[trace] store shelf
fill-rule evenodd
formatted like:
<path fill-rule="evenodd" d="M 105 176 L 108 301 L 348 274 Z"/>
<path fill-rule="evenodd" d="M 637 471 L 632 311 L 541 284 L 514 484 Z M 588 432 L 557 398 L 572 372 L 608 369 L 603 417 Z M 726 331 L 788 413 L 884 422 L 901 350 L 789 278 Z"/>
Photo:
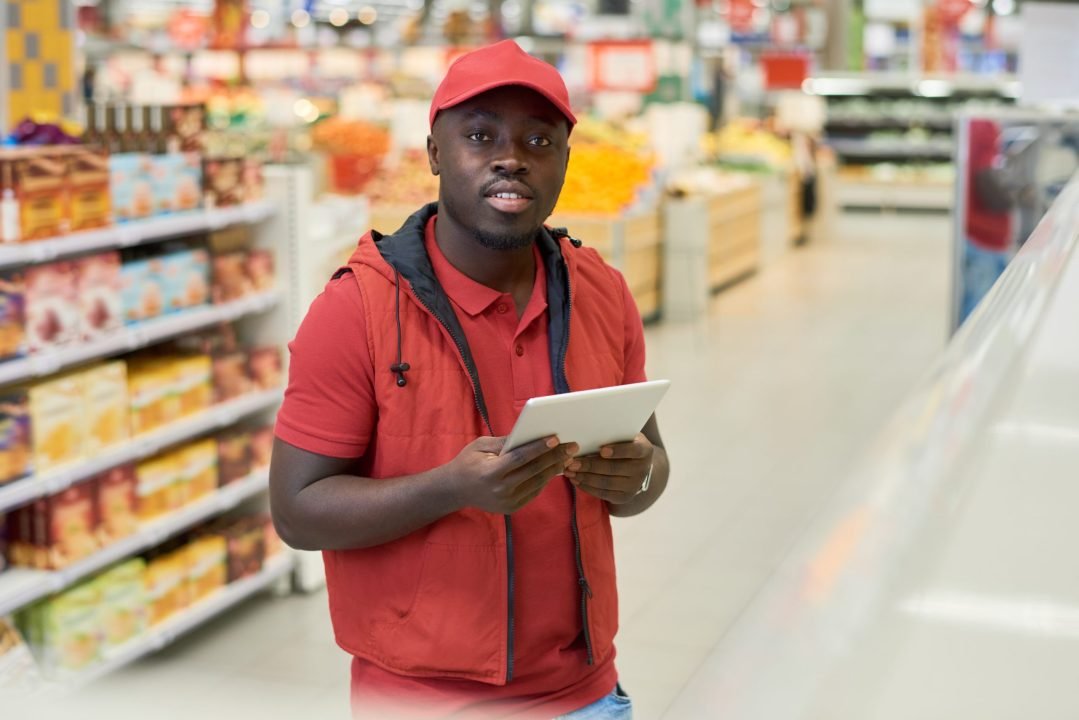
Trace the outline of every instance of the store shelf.
<path fill-rule="evenodd" d="M 842 157 L 848 158 L 951 159 L 955 145 L 951 139 L 935 141 L 925 141 L 861 139 L 829 139 L 826 143 Z"/>
<path fill-rule="evenodd" d="M 166 447 L 197 437 L 207 432 L 228 427 L 244 417 L 273 407 L 281 401 L 282 389 L 273 389 L 252 394 L 213 406 L 205 411 L 170 424 L 155 431 L 138 436 L 113 448 L 109 448 L 90 459 L 80 461 L 0 487 L 0 514 L 40 497 L 60 492 L 78 482 L 95 476 L 110 468 L 151 457 Z"/>
<path fill-rule="evenodd" d="M 264 312 L 274 306 L 280 299 L 280 294 L 276 289 L 218 305 L 209 305 L 157 318 L 125 327 L 103 338 L 39 353 L 23 358 L 0 363 L 0 386 L 54 374 L 62 369 L 97 359 L 128 352 L 197 330 L 225 322 L 231 322 L 245 316 Z"/>
<path fill-rule="evenodd" d="M 827 128 L 835 130 L 903 130 L 917 127 L 941 131 L 950 131 L 954 124 L 954 118 L 949 114 L 943 114 L 936 116 L 914 117 L 905 118 L 901 117 L 870 117 L 855 115 L 848 115 L 837 113 L 829 113 L 826 123 Z"/>
<path fill-rule="evenodd" d="M 207 598 L 150 630 L 146 634 L 135 639 L 107 654 L 103 661 L 64 683 L 65 689 L 72 690 L 91 684 L 104 676 L 165 647 L 181 636 L 259 592 L 268 588 L 293 569 L 293 560 L 286 554 L 266 560 L 262 570 L 257 574 L 231 583 Z"/>
<path fill-rule="evenodd" d="M 62 570 L 50 571 L 15 569 L 0 575 L 0 617 L 21 607 L 71 586 L 80 580 L 121 560 L 158 545 L 171 537 L 237 506 L 241 502 L 262 492 L 268 485 L 268 471 L 257 471 L 241 481 L 233 483 L 158 520 L 143 524 L 137 532 Z"/>
<path fill-rule="evenodd" d="M 274 205 L 267 201 L 260 201 L 239 206 L 206 210 L 199 210 L 119 224 L 110 227 L 75 233 L 50 239 L 0 247 L 0 269 L 47 262 L 90 252 L 129 247 L 189 234 L 217 230 L 235 224 L 259 222 L 273 215 Z"/>
<path fill-rule="evenodd" d="M 861 208 L 932 211 L 938 212 L 951 210 L 954 205 L 954 184 L 950 182 L 942 182 L 929 180 L 919 181 L 906 181 L 898 179 L 851 179 L 840 177 L 835 185 L 835 197 L 837 206 L 847 208 Z"/>

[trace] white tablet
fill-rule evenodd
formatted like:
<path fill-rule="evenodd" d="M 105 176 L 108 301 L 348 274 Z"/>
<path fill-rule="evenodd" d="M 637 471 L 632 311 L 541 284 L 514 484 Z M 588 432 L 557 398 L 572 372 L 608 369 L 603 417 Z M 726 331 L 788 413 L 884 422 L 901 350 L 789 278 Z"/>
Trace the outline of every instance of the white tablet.
<path fill-rule="evenodd" d="M 503 453 L 541 438 L 557 435 L 562 443 L 576 442 L 580 447 L 580 456 L 595 454 L 605 445 L 632 440 L 643 428 L 670 386 L 670 380 L 656 380 L 646 382 L 533 398 L 526 403 L 503 448 Z"/>

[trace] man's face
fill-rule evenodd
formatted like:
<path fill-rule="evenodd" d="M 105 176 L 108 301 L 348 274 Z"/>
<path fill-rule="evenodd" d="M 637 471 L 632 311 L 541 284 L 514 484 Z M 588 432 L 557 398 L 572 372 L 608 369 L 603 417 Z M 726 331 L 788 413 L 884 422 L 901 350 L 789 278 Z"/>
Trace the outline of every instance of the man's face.
<path fill-rule="evenodd" d="M 440 213 L 447 213 L 462 227 L 470 229 L 481 244 L 492 249 L 515 249 L 529 245 L 554 208 L 563 185 L 569 156 L 568 139 L 569 130 L 565 117 L 541 95 L 524 87 L 509 86 L 484 93 L 457 106 L 440 112 L 427 142 L 431 171 L 440 177 Z"/>

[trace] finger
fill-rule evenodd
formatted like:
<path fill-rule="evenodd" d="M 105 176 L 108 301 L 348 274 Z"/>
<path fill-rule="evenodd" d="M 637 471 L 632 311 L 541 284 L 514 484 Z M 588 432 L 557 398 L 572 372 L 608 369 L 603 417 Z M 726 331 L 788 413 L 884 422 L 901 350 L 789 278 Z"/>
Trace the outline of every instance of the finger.
<path fill-rule="evenodd" d="M 564 450 L 556 447 L 539 456 L 520 468 L 512 470 L 504 475 L 502 484 L 510 491 L 535 477 L 540 476 L 552 471 L 556 474 L 563 473 L 566 463 L 569 459 L 566 455 Z"/>
<path fill-rule="evenodd" d="M 594 456 L 575 458 L 567 467 L 567 478 L 575 474 L 588 473 L 618 477 L 642 477 L 647 470 L 647 463 L 640 460 L 609 460 Z"/>
<path fill-rule="evenodd" d="M 569 480 L 576 486 L 606 491 L 635 494 L 639 489 L 642 483 L 639 478 L 617 477 L 587 473 L 583 474 L 578 473 Z"/>
<path fill-rule="evenodd" d="M 606 488 L 591 484 L 584 484 L 576 485 L 577 489 L 595 497 L 605 500 L 614 504 L 623 504 L 628 502 L 637 495 L 637 489 L 630 491 L 625 491 Z"/>
<path fill-rule="evenodd" d="M 639 433 L 632 442 L 611 444 L 601 448 L 599 455 L 604 458 L 611 459 L 643 459 L 649 457 L 653 451 L 653 447 L 646 437 L 643 433 Z"/>
<path fill-rule="evenodd" d="M 512 489 L 511 494 L 514 501 L 520 503 L 525 502 L 524 498 L 540 493 L 551 480 L 563 472 L 563 463 L 559 461 L 541 468 L 533 475 L 524 479 Z"/>
<path fill-rule="evenodd" d="M 510 451 L 500 458 L 504 463 L 507 471 L 520 468 L 558 447 L 559 443 L 557 437 L 549 436 L 518 447 Z"/>

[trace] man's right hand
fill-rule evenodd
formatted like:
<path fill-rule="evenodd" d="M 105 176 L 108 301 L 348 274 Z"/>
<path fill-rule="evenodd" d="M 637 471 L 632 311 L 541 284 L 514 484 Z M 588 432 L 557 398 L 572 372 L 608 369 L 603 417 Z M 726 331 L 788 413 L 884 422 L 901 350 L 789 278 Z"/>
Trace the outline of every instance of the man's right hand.
<path fill-rule="evenodd" d="M 481 437 L 469 444 L 444 468 L 451 482 L 456 484 L 461 505 L 465 507 L 473 507 L 496 514 L 511 514 L 525 506 L 539 495 L 550 480 L 562 474 L 579 450 L 575 443 L 560 444 L 557 437 L 544 438 L 519 447 L 500 456 L 506 437 Z"/>

